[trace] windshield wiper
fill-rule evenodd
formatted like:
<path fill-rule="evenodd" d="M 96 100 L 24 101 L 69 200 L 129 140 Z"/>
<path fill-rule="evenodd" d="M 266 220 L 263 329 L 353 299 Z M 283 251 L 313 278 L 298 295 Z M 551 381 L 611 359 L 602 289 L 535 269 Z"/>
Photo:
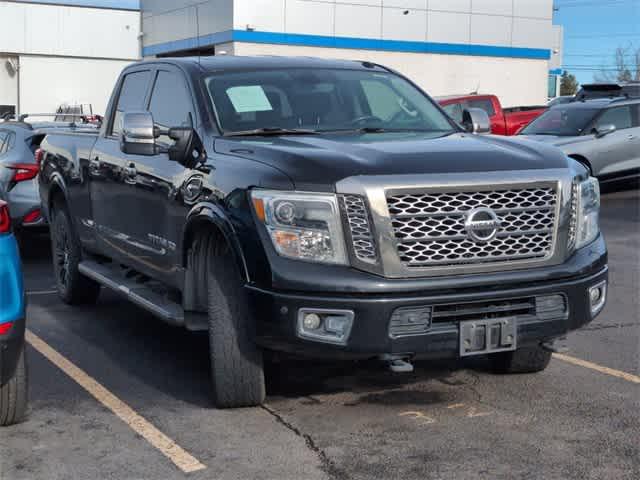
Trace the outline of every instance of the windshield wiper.
<path fill-rule="evenodd" d="M 290 135 L 310 135 L 318 133 L 316 130 L 306 129 L 292 129 L 276 127 L 266 127 L 257 129 L 242 131 L 233 131 L 224 133 L 224 137 L 247 136 L 267 136 Z"/>

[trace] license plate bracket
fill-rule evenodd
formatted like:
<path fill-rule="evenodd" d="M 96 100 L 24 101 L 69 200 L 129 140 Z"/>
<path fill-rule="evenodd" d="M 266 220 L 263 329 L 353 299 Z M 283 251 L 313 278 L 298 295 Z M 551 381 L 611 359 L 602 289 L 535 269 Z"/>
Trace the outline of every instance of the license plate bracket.
<path fill-rule="evenodd" d="M 517 322 L 515 317 L 509 317 L 507 318 L 475 320 L 460 322 L 459 331 L 460 357 L 510 351 L 515 351 L 517 344 Z"/>

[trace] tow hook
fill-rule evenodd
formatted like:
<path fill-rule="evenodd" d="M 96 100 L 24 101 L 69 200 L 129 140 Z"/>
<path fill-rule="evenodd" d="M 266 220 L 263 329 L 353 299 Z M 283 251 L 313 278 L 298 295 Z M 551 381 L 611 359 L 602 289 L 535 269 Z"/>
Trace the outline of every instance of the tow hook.
<path fill-rule="evenodd" d="M 406 356 L 392 355 L 387 354 L 379 357 L 382 361 L 386 363 L 390 371 L 394 373 L 411 373 L 414 371 L 414 367 L 412 363 L 410 363 L 410 357 Z"/>
<path fill-rule="evenodd" d="M 569 351 L 569 348 L 566 343 L 568 337 L 562 337 L 547 342 L 543 342 L 541 345 L 542 348 L 553 353 L 565 353 Z"/>

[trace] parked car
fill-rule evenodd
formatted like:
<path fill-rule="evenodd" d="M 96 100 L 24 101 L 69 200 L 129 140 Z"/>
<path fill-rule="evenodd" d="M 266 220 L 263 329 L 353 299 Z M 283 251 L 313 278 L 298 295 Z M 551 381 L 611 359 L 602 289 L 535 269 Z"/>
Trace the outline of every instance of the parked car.
<path fill-rule="evenodd" d="M 0 198 L 8 203 L 15 231 L 20 234 L 45 231 L 48 227 L 41 211 L 37 180 L 39 169 L 39 158 L 38 149 L 47 132 L 62 128 L 68 129 L 75 128 L 80 128 L 69 122 L 42 122 L 28 123 L 24 121 L 12 121 L 0 123 Z M 91 125 L 86 125 L 81 128 L 91 128 L 96 129 Z"/>
<path fill-rule="evenodd" d="M 640 98 L 632 100 L 624 98 L 576 102 L 555 107 L 541 116 L 524 129 L 520 134 L 525 138 L 556 146 L 569 156 L 575 159 L 587 167 L 591 174 L 604 181 L 635 177 L 640 175 Z"/>
<path fill-rule="evenodd" d="M 25 417 L 28 400 L 28 378 L 26 362 L 25 341 L 25 298 L 21 268 L 16 241 L 11 231 L 11 222 L 7 204 L 0 200 L 0 426 L 8 426 L 19 422 Z"/>
<path fill-rule="evenodd" d="M 484 95 L 472 94 L 470 95 L 440 97 L 436 97 L 436 99 L 446 112 L 456 121 L 461 124 L 464 110 L 470 108 L 479 108 L 485 111 L 490 118 L 491 124 L 491 132 L 496 135 L 503 135 L 510 136 L 514 135 L 521 129 L 546 110 L 546 106 L 519 107 L 503 108 L 500 101 L 496 95 Z"/>
<path fill-rule="evenodd" d="M 640 97 L 640 81 L 636 81 L 634 82 L 610 83 L 598 83 L 582 85 L 580 89 L 575 96 L 575 101 L 580 101 L 594 99 L 628 97 L 626 98 Z"/>
<path fill-rule="evenodd" d="M 505 137 L 472 135 L 490 131 L 485 112 L 472 108 L 462 116 L 467 132 L 445 115 L 435 102 L 405 77 L 373 63 L 301 58 L 228 57 L 167 59 L 133 64 L 124 70 L 115 88 L 100 134 L 49 133 L 40 146 L 44 152 L 39 180 L 42 204 L 51 223 L 55 277 L 60 298 L 68 304 L 95 303 L 103 285 L 173 325 L 209 332 L 213 401 L 219 408 L 261 404 L 265 397 L 263 352 L 271 350 L 324 358 L 378 358 L 394 372 L 412 371 L 411 359 L 486 355 L 498 372 L 538 372 L 548 365 L 554 340 L 591 321 L 604 307 L 608 274 L 606 247 L 598 228 L 599 186 L 583 167 L 553 147 Z"/>

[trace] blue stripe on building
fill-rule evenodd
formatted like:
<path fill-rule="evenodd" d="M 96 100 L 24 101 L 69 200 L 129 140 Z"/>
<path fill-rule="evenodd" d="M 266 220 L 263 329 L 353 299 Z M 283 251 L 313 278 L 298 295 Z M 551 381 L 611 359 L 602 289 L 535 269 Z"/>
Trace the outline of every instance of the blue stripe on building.
<path fill-rule="evenodd" d="M 65 6 L 85 7 L 102 8 L 106 9 L 125 10 L 140 11 L 140 0 L 12 0 L 16 3 L 32 3 Z"/>
<path fill-rule="evenodd" d="M 239 42 L 317 47 L 351 49 L 404 52 L 474 56 L 518 58 L 549 60 L 551 56 L 551 51 L 547 49 L 541 49 L 499 46 L 441 43 L 374 39 L 364 38 L 340 37 L 270 32 L 263 32 L 240 30 L 230 30 L 221 33 L 164 43 L 148 46 L 143 49 L 143 55 L 148 56 L 235 41 Z"/>
<path fill-rule="evenodd" d="M 549 70 L 549 74 L 552 75 L 561 75 L 565 72 L 564 71 L 562 68 L 558 68 L 558 69 Z"/>

